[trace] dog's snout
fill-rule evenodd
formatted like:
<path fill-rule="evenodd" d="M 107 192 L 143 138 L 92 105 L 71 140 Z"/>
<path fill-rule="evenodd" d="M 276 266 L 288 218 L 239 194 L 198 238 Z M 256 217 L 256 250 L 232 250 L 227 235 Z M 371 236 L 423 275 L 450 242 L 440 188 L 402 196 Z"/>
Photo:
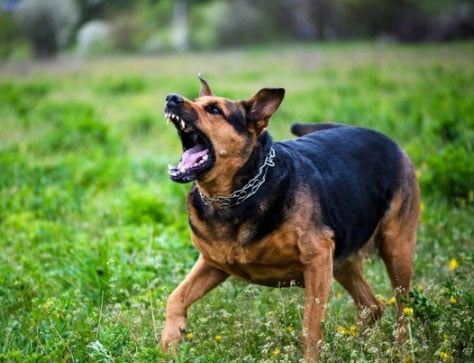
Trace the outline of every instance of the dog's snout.
<path fill-rule="evenodd" d="M 184 103 L 184 99 L 180 95 L 172 93 L 170 94 L 168 94 L 166 98 L 166 102 L 168 106 L 176 106 L 180 104 Z"/>

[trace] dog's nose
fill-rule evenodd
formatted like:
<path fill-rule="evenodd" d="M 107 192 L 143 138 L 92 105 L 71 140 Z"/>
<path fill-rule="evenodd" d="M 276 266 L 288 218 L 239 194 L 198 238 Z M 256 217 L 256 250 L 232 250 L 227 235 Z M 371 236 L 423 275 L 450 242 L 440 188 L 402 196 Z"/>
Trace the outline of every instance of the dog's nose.
<path fill-rule="evenodd" d="M 168 94 L 166 98 L 166 102 L 168 106 L 176 106 L 183 103 L 184 101 L 183 97 L 177 94 L 171 93 L 172 94 Z"/>

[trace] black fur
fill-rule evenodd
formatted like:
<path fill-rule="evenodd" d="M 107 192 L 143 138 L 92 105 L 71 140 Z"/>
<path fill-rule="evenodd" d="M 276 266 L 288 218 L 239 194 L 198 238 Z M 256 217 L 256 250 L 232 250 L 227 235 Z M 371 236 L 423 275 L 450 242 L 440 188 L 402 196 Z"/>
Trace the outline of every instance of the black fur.
<path fill-rule="evenodd" d="M 234 103 L 229 101 L 226 101 L 226 105 L 229 110 L 230 111 L 228 115 L 224 115 L 224 117 L 234 128 L 239 134 L 244 134 L 246 131 L 246 122 L 245 118 L 240 109 L 236 109 Z"/>
<path fill-rule="evenodd" d="M 296 136 L 302 136 L 313 132 L 325 130 L 340 127 L 345 125 L 335 123 L 327 122 L 323 122 L 321 123 L 311 123 L 313 124 L 305 123 L 294 123 L 291 127 L 291 132 Z"/>

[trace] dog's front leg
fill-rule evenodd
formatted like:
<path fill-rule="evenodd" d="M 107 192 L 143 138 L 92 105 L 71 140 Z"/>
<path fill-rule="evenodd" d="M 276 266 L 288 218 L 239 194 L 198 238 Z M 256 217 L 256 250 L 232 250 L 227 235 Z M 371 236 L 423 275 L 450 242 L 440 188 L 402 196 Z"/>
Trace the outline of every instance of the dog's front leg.
<path fill-rule="evenodd" d="M 186 316 L 187 308 L 193 303 L 222 282 L 229 276 L 227 274 L 211 266 L 200 256 L 193 268 L 185 279 L 173 292 L 168 299 L 166 311 L 166 319 L 161 340 L 163 350 L 167 352 L 170 348 L 175 353 L 186 328 Z"/>
<path fill-rule="evenodd" d="M 333 245 L 332 241 L 322 242 L 318 247 L 318 252 L 310 260 L 305 263 L 304 277 L 305 289 L 305 300 L 303 330 L 303 353 L 305 363 L 316 362 L 319 360 L 319 352 L 323 339 L 322 322 L 324 318 L 327 303 L 332 279 L 332 267 Z"/>

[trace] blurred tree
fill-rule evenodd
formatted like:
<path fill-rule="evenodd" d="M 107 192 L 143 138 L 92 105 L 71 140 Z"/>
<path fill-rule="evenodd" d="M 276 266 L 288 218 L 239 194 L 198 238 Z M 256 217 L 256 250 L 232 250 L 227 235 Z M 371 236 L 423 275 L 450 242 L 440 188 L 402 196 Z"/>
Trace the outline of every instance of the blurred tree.
<path fill-rule="evenodd" d="M 187 18 L 188 6 L 187 1 L 183 0 L 174 1 L 173 13 L 173 17 L 171 37 L 171 41 L 174 49 L 179 50 L 184 50 L 188 48 L 188 25 Z"/>
<path fill-rule="evenodd" d="M 0 12 L 0 59 L 7 58 L 10 53 L 14 47 L 18 37 L 17 32 L 16 25 L 12 15 L 13 14 Z"/>
<path fill-rule="evenodd" d="M 80 8 L 80 19 L 78 23 L 78 28 L 88 21 L 105 18 L 105 10 L 106 0 L 77 0 Z"/>
<path fill-rule="evenodd" d="M 209 47 L 216 46 L 236 46 L 246 44 L 298 40 L 317 40 L 351 38 L 370 38 L 384 36 L 406 41 L 434 39 L 449 39 L 473 33 L 474 7 L 472 0 L 263 0 L 256 1 L 246 0 L 120 0 L 113 1 L 96 0 L 79 0 L 88 6 L 92 14 L 120 20 L 121 29 L 130 29 L 124 32 L 129 33 L 141 27 L 149 34 L 145 41 L 150 48 L 177 49 L 186 49 L 188 45 Z"/>
<path fill-rule="evenodd" d="M 199 47 L 235 46 L 265 42 L 306 41 L 333 39 L 389 37 L 404 41 L 445 40 L 474 37 L 474 0 L 258 0 L 48 0 L 21 0 L 16 13 L 19 27 L 27 36 L 37 57 L 49 57 L 68 44 L 72 34 L 78 32 L 80 27 L 92 20 L 104 20 L 111 29 L 111 49 L 128 52 L 140 50 L 153 51 L 186 49 L 190 46 Z M 0 39 L 11 39 L 11 26 L 7 24 L 0 30 Z M 15 0 L 2 0 L 6 3 Z"/>
<path fill-rule="evenodd" d="M 140 0 L 136 1 L 130 0 L 115 0 L 111 1 L 103 0 L 76 0 L 79 4 L 81 16 L 80 17 L 79 26 L 89 21 L 93 20 L 111 18 L 125 14 L 130 15 L 138 5 L 144 2 L 151 3 L 151 4 L 160 2 L 160 0 Z"/>
<path fill-rule="evenodd" d="M 171 40 L 173 48 L 177 50 L 184 50 L 188 48 L 189 42 L 188 36 L 189 32 L 188 27 L 188 11 L 189 7 L 194 6 L 198 6 L 209 2 L 209 0 L 173 0 L 173 14 Z"/>
<path fill-rule="evenodd" d="M 290 15 L 292 32 L 296 39 L 305 40 L 315 40 L 313 39 L 325 40 L 329 38 L 334 38 L 337 30 L 337 15 L 338 1 L 324 0 L 297 0 L 291 3 L 291 7 L 288 12 Z M 283 1 L 288 6 L 290 2 Z"/>
<path fill-rule="evenodd" d="M 474 3 L 470 0 L 400 0 L 396 1 L 390 0 L 340 0 L 342 13 L 340 24 L 343 24 L 340 36 L 365 37 L 390 36 L 403 41 L 443 40 L 453 38 L 474 36 Z"/>
<path fill-rule="evenodd" d="M 15 14 L 19 26 L 31 42 L 34 56 L 38 58 L 46 58 L 54 56 L 59 50 L 67 46 L 71 36 L 72 31 L 78 20 L 79 16 L 74 0 L 24 0 L 19 4 Z"/>

